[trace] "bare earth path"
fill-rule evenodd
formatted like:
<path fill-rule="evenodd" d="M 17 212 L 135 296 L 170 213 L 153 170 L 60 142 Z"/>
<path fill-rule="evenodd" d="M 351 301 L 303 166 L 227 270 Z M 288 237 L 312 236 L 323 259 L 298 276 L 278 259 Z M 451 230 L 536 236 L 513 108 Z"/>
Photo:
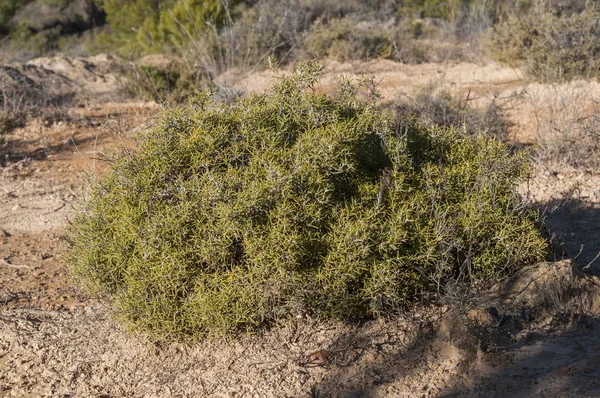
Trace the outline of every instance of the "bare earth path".
<path fill-rule="evenodd" d="M 486 313 L 476 314 L 473 329 L 482 336 L 466 341 L 455 331 L 446 332 L 441 318 L 450 319 L 443 309 L 423 308 L 409 317 L 360 325 L 347 325 L 302 319 L 258 336 L 242 336 L 234 341 L 203 342 L 190 346 L 175 343 L 156 344 L 122 330 L 99 303 L 86 297 L 70 279 L 61 259 L 66 250 L 65 231 L 73 202 L 81 195 L 82 179 L 87 171 L 105 172 L 108 166 L 95 159 L 97 150 L 119 143 L 120 132 L 130 136 L 159 110 L 156 104 L 103 102 L 72 110 L 64 120 L 35 120 L 8 136 L 8 143 L 0 148 L 0 397 L 209 397 L 301 397 L 313 395 L 323 397 L 456 396 L 600 396 L 600 375 L 597 364 L 600 359 L 599 307 L 576 319 L 561 319 L 571 304 L 559 296 L 552 304 L 553 313 L 542 318 L 548 322 L 526 327 L 506 318 L 496 319 Z M 539 173 L 529 183 L 530 198 L 547 205 L 549 229 L 565 241 L 566 257 L 574 257 L 584 245 L 578 260 L 584 266 L 600 251 L 600 171 L 585 172 L 567 171 Z M 380 61 L 352 65 L 332 63 L 326 67 L 325 85 L 332 83 L 334 75 L 370 73 L 383 80 L 381 88 L 386 101 L 410 93 L 417 87 L 435 81 L 475 101 L 485 101 L 494 96 L 507 97 L 525 88 L 518 72 L 491 64 L 483 67 L 471 64 L 409 66 Z M 513 106 L 508 116 L 516 123 L 515 138 L 527 142 L 536 140 L 527 101 Z M 267 72 L 235 78 L 237 86 L 248 90 L 261 90 L 270 78 Z M 578 182 L 576 195 L 563 207 L 565 195 Z M 499 336 L 497 341 L 485 345 L 486 336 Z M 599 274 L 600 266 L 592 264 L 587 271 Z"/>

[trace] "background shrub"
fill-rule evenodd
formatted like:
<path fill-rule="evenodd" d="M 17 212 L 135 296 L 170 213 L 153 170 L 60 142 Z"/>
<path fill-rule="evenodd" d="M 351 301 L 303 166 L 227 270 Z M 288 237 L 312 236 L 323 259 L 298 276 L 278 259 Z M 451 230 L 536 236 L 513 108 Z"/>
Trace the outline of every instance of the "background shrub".
<path fill-rule="evenodd" d="M 226 10 L 222 1 L 217 0 L 96 0 L 96 2 L 106 14 L 106 18 L 109 28 L 104 30 L 96 39 L 95 45 L 99 48 L 114 48 L 122 55 L 137 57 L 150 53 L 170 53 L 197 36 L 202 36 L 209 25 L 221 26 L 227 18 Z M 233 6 L 238 2 L 230 0 L 226 4 Z"/>
<path fill-rule="evenodd" d="M 114 168 L 106 178 L 96 181 L 73 222 L 70 237 L 73 246 L 68 258 L 73 272 L 92 292 L 107 298 L 128 326 L 164 336 L 201 336 L 256 329 L 277 320 L 304 313 L 344 319 L 357 319 L 393 313 L 425 293 L 441 290 L 448 281 L 459 282 L 473 288 L 485 286 L 521 266 L 544 258 L 546 243 L 536 226 L 536 214 L 525 209 L 515 190 L 527 161 L 523 154 L 511 155 L 503 145 L 489 138 L 472 138 L 454 129 L 427 128 L 414 124 L 395 125 L 378 114 L 373 103 L 357 100 L 358 87 L 341 78 L 337 94 L 332 97 L 315 92 L 320 67 L 302 63 L 293 76 L 281 77 L 268 94 L 241 97 L 229 104 L 213 101 L 208 93 L 199 97 L 186 108 L 166 112 L 151 130 L 140 136 L 138 149 L 120 149 L 109 156 Z"/>
<path fill-rule="evenodd" d="M 153 100 L 159 103 L 181 103 L 201 89 L 210 87 L 211 83 L 209 78 L 204 74 L 202 68 L 189 68 L 182 59 L 157 55 L 144 57 L 135 63 L 131 63 L 124 73 L 122 81 L 122 91 L 127 95 L 148 100 Z"/>
<path fill-rule="evenodd" d="M 38 84 L 15 68 L 8 66 L 0 66 L 0 135 L 6 134 L 19 127 L 23 127 L 28 119 L 32 117 L 45 117 L 51 114 L 57 116 L 62 115 L 67 118 L 67 108 L 72 105 L 73 93 L 57 92 L 51 84 L 43 85 Z"/>
<path fill-rule="evenodd" d="M 233 68 L 239 68 L 245 71 L 264 68 L 267 64 L 267 59 L 272 56 L 280 62 L 285 63 L 294 58 L 294 53 L 301 45 L 303 34 L 315 18 L 320 7 L 306 7 L 306 2 L 302 0 L 286 0 L 275 2 L 262 1 L 250 6 L 243 3 L 234 9 L 232 13 L 236 22 L 227 24 L 221 29 L 209 29 L 204 35 L 196 36 L 187 45 L 182 47 L 183 53 L 189 63 L 199 65 L 213 77 Z M 327 15 L 326 6 L 322 11 Z"/>
<path fill-rule="evenodd" d="M 333 57 L 341 60 L 383 57 L 408 62 L 437 62 L 449 59 L 472 59 L 478 52 L 480 36 L 509 13 L 514 14 L 514 19 L 505 21 L 506 27 L 528 12 L 531 2 L 520 0 L 381 0 L 374 1 L 352 0 L 342 2 L 331 0 L 207 0 L 0 0 L 0 36 L 6 36 L 6 48 L 19 55 L 10 55 L 21 59 L 61 52 L 78 55 L 101 52 L 114 52 L 131 59 L 154 53 L 182 56 L 189 52 L 199 56 L 189 64 L 222 72 L 234 67 L 249 69 L 264 65 L 267 58 L 272 55 L 280 62 L 290 62 L 308 57 Z M 549 0 L 550 5 L 559 4 L 564 15 L 573 15 L 584 8 L 583 0 Z M 509 31 L 505 36 L 509 40 L 514 39 Z M 528 16 L 532 22 L 537 17 Z M 562 26 L 557 32 L 565 32 Z"/>
<path fill-rule="evenodd" d="M 6 34 L 10 33 L 10 19 L 14 16 L 17 11 L 27 5 L 32 0 L 0 0 L 0 34 Z"/>
<path fill-rule="evenodd" d="M 545 1 L 536 1 L 531 11 L 525 15 L 510 14 L 505 21 L 497 25 L 490 34 L 488 44 L 491 54 L 496 60 L 515 66 L 524 66 L 527 74 L 534 79 L 541 81 L 566 81 L 576 78 L 584 78 L 597 77 L 600 72 L 600 64 L 598 60 L 600 53 L 600 9 L 595 2 L 587 2 L 584 11 L 568 13 L 558 8 L 552 7 Z"/>
<path fill-rule="evenodd" d="M 396 53 L 396 38 L 394 34 L 393 22 L 389 23 L 387 28 L 381 25 L 380 21 L 360 21 L 355 18 L 346 17 L 341 19 L 333 19 L 323 26 L 314 26 L 304 41 L 304 45 L 309 57 L 318 58 L 334 58 L 342 61 L 354 59 L 392 58 Z"/>
<path fill-rule="evenodd" d="M 0 0 L 0 35 L 2 39 L 5 61 L 7 57 L 21 61 L 62 51 L 82 48 L 84 42 L 89 39 L 91 29 L 104 23 L 104 15 L 95 6 L 92 0 Z"/>

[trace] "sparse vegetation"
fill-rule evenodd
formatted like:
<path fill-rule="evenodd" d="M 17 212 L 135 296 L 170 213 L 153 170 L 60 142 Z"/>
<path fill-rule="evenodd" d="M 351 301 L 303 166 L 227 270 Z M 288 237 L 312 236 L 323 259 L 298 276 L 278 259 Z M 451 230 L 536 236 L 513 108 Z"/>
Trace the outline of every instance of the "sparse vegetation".
<path fill-rule="evenodd" d="M 364 21 L 360 22 L 355 19 L 346 17 L 346 18 L 330 20 L 326 25 L 317 27 L 311 30 L 304 43 L 308 56 L 316 58 L 335 58 L 342 61 L 353 59 L 392 58 L 396 53 L 395 45 L 397 41 L 393 34 L 393 29 L 382 27 L 378 21 L 368 22 Z"/>
<path fill-rule="evenodd" d="M 131 56 L 138 56 L 150 53 L 162 53 L 176 50 L 192 39 L 202 37 L 209 26 L 221 27 L 228 17 L 226 7 L 235 6 L 236 1 L 223 2 L 219 0 L 202 1 L 194 0 L 168 0 L 164 1 L 150 0 L 98 0 L 97 2 L 106 14 L 110 29 L 103 31 L 97 40 L 101 47 L 110 47 L 117 46 L 121 54 Z"/>
<path fill-rule="evenodd" d="M 104 16 L 95 5 L 92 0 L 0 0 L 0 35 L 3 45 L 3 58 L 25 60 L 58 52 L 82 48 L 86 46 L 90 40 L 90 32 L 93 28 L 104 24 Z"/>
<path fill-rule="evenodd" d="M 2 0 L 0 3 L 0 34 L 7 35 L 10 31 L 10 25 L 9 27 L 10 20 L 15 14 L 16 12 L 32 0 Z"/>
<path fill-rule="evenodd" d="M 336 96 L 330 97 L 310 90 L 318 82 L 319 66 L 301 63 L 293 76 L 281 77 L 268 94 L 242 97 L 229 104 L 213 101 L 209 93 L 199 97 L 185 108 L 166 112 L 151 130 L 140 136 L 138 149 L 124 148 L 106 156 L 114 166 L 109 176 L 92 184 L 90 196 L 74 220 L 70 235 L 73 246 L 68 259 L 74 273 L 92 292 L 109 300 L 118 314 L 130 327 L 166 337 L 189 335 L 196 337 L 257 329 L 278 320 L 306 313 L 346 320 L 392 314 L 427 292 L 437 292 L 451 281 L 474 289 L 484 287 L 523 265 L 543 259 L 547 245 L 537 226 L 536 213 L 525 208 L 515 190 L 528 160 L 524 154 L 511 155 L 505 146 L 490 138 L 464 135 L 456 128 L 425 127 L 415 123 L 393 124 L 375 110 L 376 89 L 366 80 L 359 87 L 341 78 Z"/>
<path fill-rule="evenodd" d="M 21 115 L 17 115 L 4 112 L 0 112 L 0 144 L 4 138 L 3 136 L 13 131 L 15 128 L 23 126 L 23 119 Z"/>
<path fill-rule="evenodd" d="M 476 51 L 476 45 L 470 45 L 507 9 L 492 2 L 446 2 L 441 13 L 429 14 L 436 6 L 426 3 L 413 2 L 409 5 L 384 1 L 368 4 L 358 1 L 341 3 L 329 0 L 317 3 L 303 0 L 291 0 L 281 1 L 264 0 L 256 2 L 226 2 L 220 7 L 203 8 L 200 14 L 204 22 L 200 23 L 190 16 L 195 14 L 190 12 L 175 16 L 174 9 L 183 7 L 182 2 L 163 4 L 163 11 L 136 12 L 134 17 L 120 11 L 120 5 L 104 2 L 109 25 L 96 35 L 93 45 L 98 51 L 116 50 L 123 55 L 136 56 L 156 52 L 181 58 L 179 75 L 200 77 L 204 85 L 223 73 L 235 68 L 245 71 L 265 68 L 269 58 L 283 65 L 300 59 L 333 58 L 341 60 L 386 58 L 409 63 L 436 62 L 453 59 L 463 59 Z M 152 9 L 148 3 L 132 3 L 126 7 Z M 190 11 L 199 6 L 193 2 L 187 2 Z"/>
<path fill-rule="evenodd" d="M 384 57 L 410 62 L 435 61 L 466 56 L 477 49 L 479 37 L 500 20 L 505 19 L 496 29 L 492 40 L 495 54 L 500 59 L 512 61 L 519 47 L 527 46 L 529 36 L 541 43 L 541 38 L 554 46 L 577 44 L 583 33 L 589 35 L 595 7 L 590 7 L 582 14 L 578 14 L 580 1 L 560 2 L 564 15 L 553 14 L 548 6 L 536 7 L 529 13 L 530 2 L 519 0 L 399 0 L 367 2 L 356 0 L 341 3 L 330 0 L 318 2 L 304 0 L 212 1 L 180 0 L 87 0 L 78 5 L 73 0 L 6 0 L 0 4 L 0 34 L 12 37 L 13 50 L 25 51 L 24 57 L 77 48 L 74 42 L 78 40 L 90 51 L 111 51 L 134 59 L 150 53 L 182 54 L 199 45 L 209 46 L 208 52 L 217 62 L 225 55 L 236 58 L 227 62 L 227 67 L 244 65 L 253 67 L 272 55 L 281 62 L 292 62 L 307 56 L 347 59 Z M 49 14 L 38 20 L 31 16 L 31 2 L 35 8 L 45 5 Z M 543 49 L 536 44 L 531 50 L 540 55 Z M 582 54 L 591 48 L 581 48 Z"/>
<path fill-rule="evenodd" d="M 510 125 L 508 121 L 503 115 L 506 102 L 502 103 L 495 97 L 482 107 L 474 107 L 469 103 L 470 97 L 460 98 L 453 95 L 444 87 L 440 87 L 432 83 L 415 91 L 415 93 L 406 99 L 394 104 L 395 111 L 398 117 L 405 120 L 414 119 L 422 126 L 453 127 L 457 129 L 463 129 L 468 134 L 473 136 L 483 134 L 494 138 L 500 141 L 506 141 Z"/>

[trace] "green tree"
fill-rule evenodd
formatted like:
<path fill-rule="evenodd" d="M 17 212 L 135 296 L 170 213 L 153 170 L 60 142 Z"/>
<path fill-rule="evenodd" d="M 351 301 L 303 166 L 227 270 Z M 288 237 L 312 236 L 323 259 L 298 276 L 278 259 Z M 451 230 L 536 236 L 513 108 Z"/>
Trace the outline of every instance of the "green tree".
<path fill-rule="evenodd" d="M 154 51 L 162 49 L 165 45 L 169 47 L 179 47 L 205 33 L 206 28 L 210 25 L 220 27 L 226 19 L 226 10 L 220 0 L 205 1 L 199 0 L 179 0 L 171 7 L 162 11 L 158 20 L 146 20 L 144 24 L 138 33 L 138 40 L 144 47 L 148 51 Z"/>
<path fill-rule="evenodd" d="M 219 0 L 97 0 L 106 13 L 110 31 L 99 39 L 110 47 L 117 47 L 123 54 L 139 55 L 143 53 L 161 52 L 167 49 L 176 48 L 204 34 L 206 28 L 209 24 L 218 27 L 225 22 L 227 15 L 225 4 L 232 7 L 237 1 L 224 2 Z"/>
<path fill-rule="evenodd" d="M 97 5 L 105 11 L 109 29 L 99 35 L 96 39 L 98 47 L 103 50 L 114 49 L 123 54 L 128 54 L 139 55 L 139 51 L 135 42 L 137 33 L 142 26 L 149 21 L 158 21 L 162 8 L 171 6 L 175 0 L 95 0 Z"/>

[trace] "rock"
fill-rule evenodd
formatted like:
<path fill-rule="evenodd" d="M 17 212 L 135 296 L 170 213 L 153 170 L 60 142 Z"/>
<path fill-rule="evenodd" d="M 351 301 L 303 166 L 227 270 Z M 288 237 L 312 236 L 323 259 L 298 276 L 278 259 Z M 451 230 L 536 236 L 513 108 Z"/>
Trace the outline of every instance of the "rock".
<path fill-rule="evenodd" d="M 118 58 L 104 54 L 85 58 L 80 58 L 68 57 L 60 54 L 53 57 L 43 57 L 34 59 L 27 62 L 24 66 L 27 70 L 29 76 L 36 75 L 47 84 L 62 85 L 68 92 L 67 85 L 78 91 L 84 91 L 94 95 L 114 92 L 118 89 L 117 75 L 121 73 L 122 69 L 122 61 Z"/>
<path fill-rule="evenodd" d="M 0 83 L 2 87 L 25 87 L 35 89 L 39 88 L 33 80 L 14 67 L 4 65 L 0 65 Z"/>
<path fill-rule="evenodd" d="M 142 67 L 146 67 L 155 68 L 161 70 L 170 70 L 178 67 L 182 63 L 179 59 L 161 54 L 151 54 L 141 58 L 137 62 L 137 66 Z"/>
<path fill-rule="evenodd" d="M 118 76 L 122 74 L 123 68 L 123 62 L 119 58 L 104 54 L 91 57 L 81 58 L 67 57 L 59 54 L 53 57 L 45 57 L 33 59 L 23 64 L 7 65 L 0 65 L 0 104 L 9 109 L 11 105 L 8 101 L 18 102 L 18 106 L 34 105 L 38 106 L 51 105 L 55 103 L 61 104 L 76 94 L 84 94 L 96 98 L 100 95 L 111 96 L 118 92 Z M 6 100 L 6 105 L 2 102 Z"/>
<path fill-rule="evenodd" d="M 25 106 L 36 101 L 40 96 L 42 92 L 42 87 L 31 78 L 15 67 L 4 65 L 0 65 L 0 105 L 6 110 L 12 111 L 21 106 Z"/>

